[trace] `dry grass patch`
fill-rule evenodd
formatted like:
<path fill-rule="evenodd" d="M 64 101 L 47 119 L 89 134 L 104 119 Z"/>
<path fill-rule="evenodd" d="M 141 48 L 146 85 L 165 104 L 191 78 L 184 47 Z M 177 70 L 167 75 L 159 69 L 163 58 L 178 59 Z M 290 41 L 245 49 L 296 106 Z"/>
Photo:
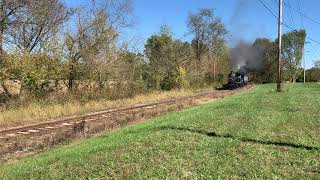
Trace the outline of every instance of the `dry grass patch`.
<path fill-rule="evenodd" d="M 75 102 L 70 102 L 62 104 L 44 104 L 33 103 L 26 107 L 21 107 L 8 110 L 4 110 L 0 111 L 0 129 L 4 129 L 9 127 L 25 125 L 62 117 L 69 116 L 79 115 L 91 112 L 104 110 L 106 109 L 122 107 L 130 106 L 135 104 L 144 103 L 148 102 L 161 100 L 172 97 L 179 97 L 194 94 L 192 90 L 179 90 L 173 91 L 160 92 L 158 91 L 136 96 L 132 98 L 123 99 L 119 100 L 108 100 L 90 101 L 85 103 Z"/>

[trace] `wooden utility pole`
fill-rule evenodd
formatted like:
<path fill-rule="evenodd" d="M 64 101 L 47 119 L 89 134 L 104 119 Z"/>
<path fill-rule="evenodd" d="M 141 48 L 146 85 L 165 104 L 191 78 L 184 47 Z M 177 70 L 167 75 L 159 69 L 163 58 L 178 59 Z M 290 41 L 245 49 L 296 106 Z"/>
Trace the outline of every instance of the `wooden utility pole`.
<path fill-rule="evenodd" d="M 282 73 L 282 69 L 281 54 L 282 34 L 281 36 L 282 28 L 282 0 L 279 0 L 279 8 L 278 25 L 278 56 L 277 71 L 277 91 L 280 92 L 281 90 Z"/>
<path fill-rule="evenodd" d="M 215 82 L 216 78 L 216 61 L 215 63 L 216 59 L 214 56 L 213 59 L 214 60 L 213 63 L 213 79 Z"/>
<path fill-rule="evenodd" d="M 305 58 L 303 58 L 304 64 L 304 83 L 306 83 L 306 72 L 305 68 L 306 68 L 305 62 Z"/>
<path fill-rule="evenodd" d="M 304 83 L 306 83 L 306 68 L 305 55 L 304 54 L 310 51 L 305 51 L 303 52 L 303 56 L 304 70 Z M 307 44 L 311 42 L 305 42 Z"/>

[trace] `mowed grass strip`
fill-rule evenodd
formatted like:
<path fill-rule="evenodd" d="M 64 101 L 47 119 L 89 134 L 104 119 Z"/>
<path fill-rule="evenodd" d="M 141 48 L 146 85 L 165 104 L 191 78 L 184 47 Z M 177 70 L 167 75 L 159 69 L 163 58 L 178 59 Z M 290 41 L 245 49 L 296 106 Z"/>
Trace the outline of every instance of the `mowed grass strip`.
<path fill-rule="evenodd" d="M 5 164 L 0 166 L 0 179 L 93 179 L 116 178 L 126 179 L 147 178 L 191 178 L 264 178 L 320 178 L 320 84 L 298 84 L 289 92 L 277 93 L 273 91 L 274 85 L 260 85 L 250 92 L 227 97 L 210 104 L 189 108 L 177 113 L 172 113 L 165 116 L 154 118 L 145 123 L 115 130 L 98 137 L 79 141 L 75 143 Z"/>

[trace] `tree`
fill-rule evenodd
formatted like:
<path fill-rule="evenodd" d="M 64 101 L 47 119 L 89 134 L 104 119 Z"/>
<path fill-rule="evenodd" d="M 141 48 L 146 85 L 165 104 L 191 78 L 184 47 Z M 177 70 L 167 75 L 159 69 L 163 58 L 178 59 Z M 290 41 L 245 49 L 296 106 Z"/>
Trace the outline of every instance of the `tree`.
<path fill-rule="evenodd" d="M 147 58 L 149 62 L 149 83 L 151 87 L 165 89 L 179 88 L 186 85 L 186 76 L 193 70 L 196 63 L 192 62 L 194 59 L 194 55 L 193 50 L 190 43 L 177 39 L 173 38 L 168 26 L 164 25 L 160 27 L 160 33 L 151 36 L 147 41 L 145 48 L 145 53 Z"/>
<path fill-rule="evenodd" d="M 130 12 L 129 3 L 131 1 L 117 1 L 117 4 L 112 0 L 108 0 L 106 1 L 92 1 L 87 8 L 77 13 L 75 18 L 77 19 L 76 30 L 67 33 L 65 37 L 65 57 L 67 60 L 66 77 L 68 80 L 68 86 L 69 90 L 72 90 L 74 85 L 74 81 L 79 79 L 80 77 L 86 79 L 93 79 L 103 81 L 101 78 L 106 76 L 107 73 L 101 74 L 107 69 L 101 69 L 101 67 L 105 67 L 106 60 L 111 61 L 116 60 L 116 47 L 115 42 L 121 28 L 126 27 L 130 25 L 130 20 L 128 20 Z M 78 68 L 85 66 L 85 69 Z M 99 84 L 103 86 L 103 83 Z"/>
<path fill-rule="evenodd" d="M 305 43 L 306 35 L 306 31 L 304 30 L 294 30 L 283 35 L 282 38 L 283 43 L 282 48 L 282 58 L 284 62 L 283 66 L 285 67 L 285 71 L 289 77 L 288 76 L 289 80 L 296 72 L 300 66 L 301 64 L 301 60 L 303 56 L 303 52 Z"/>
<path fill-rule="evenodd" d="M 277 52 L 276 47 L 276 43 L 269 40 L 270 39 L 264 38 L 257 38 L 253 44 L 252 46 L 254 51 L 256 52 L 256 56 L 254 57 L 252 61 L 250 61 L 251 64 L 247 66 L 250 71 L 251 75 L 255 77 L 255 81 L 261 83 L 268 83 L 275 82 L 276 78 L 276 66 L 277 68 L 276 59 Z"/>
<path fill-rule="evenodd" d="M 277 51 L 278 51 L 276 42 L 271 42 L 267 48 L 265 50 L 262 66 L 261 66 L 263 69 L 262 79 L 262 83 L 272 83 L 276 82 L 277 76 Z"/>
<path fill-rule="evenodd" d="M 320 69 L 320 60 L 318 60 L 314 62 L 314 67 Z"/>
<path fill-rule="evenodd" d="M 320 82 L 320 61 L 318 60 L 314 62 L 314 67 L 313 67 L 310 69 L 306 70 L 306 81 L 309 82 Z"/>
<path fill-rule="evenodd" d="M 204 55 L 207 55 L 209 60 L 210 58 L 213 62 L 214 79 L 215 77 L 216 61 L 215 59 L 216 53 L 224 42 L 224 35 L 228 32 L 225 28 L 220 19 L 214 16 L 214 11 L 211 9 L 200 9 L 198 13 L 190 14 L 187 21 L 187 25 L 189 30 L 189 33 L 193 35 L 192 44 L 195 50 L 196 57 L 198 60 L 200 62 Z"/>
<path fill-rule="evenodd" d="M 313 67 L 313 68 L 306 70 L 306 81 L 309 82 L 320 82 L 320 69 L 318 68 Z"/>
<path fill-rule="evenodd" d="M 59 0 L 45 0 L 39 1 L 31 0 L 27 0 L 23 7 L 18 11 L 14 14 L 15 21 L 9 29 L 10 42 L 21 50 L 29 53 L 42 50 L 42 45 L 45 45 L 46 42 L 52 38 L 58 33 L 62 26 L 68 19 L 71 14 L 71 10 L 67 8 L 65 4 Z"/>
<path fill-rule="evenodd" d="M 116 62 L 118 68 L 114 71 L 117 71 L 117 76 L 112 77 L 119 83 L 117 83 L 118 87 L 116 89 L 118 95 L 122 94 L 122 96 L 130 97 L 135 94 L 143 92 L 147 88 L 145 84 L 144 74 L 145 70 L 146 64 L 141 53 L 136 53 L 125 50 L 120 53 L 119 60 L 120 58 L 120 60 Z"/>
<path fill-rule="evenodd" d="M 0 5 L 0 51 L 2 54 L 3 50 L 3 46 L 6 42 L 6 41 L 5 37 L 7 36 L 7 32 L 13 25 L 17 24 L 17 14 L 24 6 L 25 8 L 26 0 L 1 0 Z"/>
<path fill-rule="evenodd" d="M 8 29 L 16 23 L 16 21 L 15 14 L 25 5 L 25 1 L 23 0 L 1 0 L 0 3 L 0 84 L 3 88 L 7 96 L 11 96 L 8 91 L 6 87 L 4 82 L 8 76 L 8 70 L 6 67 L 6 61 L 5 63 L 6 56 L 3 48 L 7 41 L 6 36 L 7 38 L 7 33 Z"/>
<path fill-rule="evenodd" d="M 145 52 L 146 56 L 148 59 L 149 63 L 150 73 L 148 79 L 150 87 L 160 88 L 160 84 L 164 77 L 168 78 L 169 79 L 172 75 L 172 58 L 170 58 L 172 49 L 171 49 L 173 42 L 172 36 L 168 26 L 164 25 L 160 27 L 160 33 L 158 34 L 153 35 L 148 39 L 146 44 L 145 45 Z"/>

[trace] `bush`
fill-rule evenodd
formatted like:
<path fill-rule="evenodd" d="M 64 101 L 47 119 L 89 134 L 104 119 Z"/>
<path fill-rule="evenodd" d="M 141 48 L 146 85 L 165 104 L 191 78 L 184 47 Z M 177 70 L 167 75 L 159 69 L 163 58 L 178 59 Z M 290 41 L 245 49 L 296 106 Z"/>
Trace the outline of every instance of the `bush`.
<path fill-rule="evenodd" d="M 170 90 L 174 88 L 176 83 L 175 78 L 172 78 L 171 76 L 171 78 L 167 76 L 168 77 L 164 77 L 160 83 L 160 86 L 161 90 Z"/>
<path fill-rule="evenodd" d="M 186 88 L 189 84 L 187 80 L 186 79 L 187 72 L 186 72 L 185 68 L 181 67 L 179 67 L 178 76 L 176 79 L 176 81 L 179 89 L 180 88 Z"/>
<path fill-rule="evenodd" d="M 219 83 L 223 83 L 224 79 L 224 74 L 218 74 L 217 76 L 217 80 Z"/>

